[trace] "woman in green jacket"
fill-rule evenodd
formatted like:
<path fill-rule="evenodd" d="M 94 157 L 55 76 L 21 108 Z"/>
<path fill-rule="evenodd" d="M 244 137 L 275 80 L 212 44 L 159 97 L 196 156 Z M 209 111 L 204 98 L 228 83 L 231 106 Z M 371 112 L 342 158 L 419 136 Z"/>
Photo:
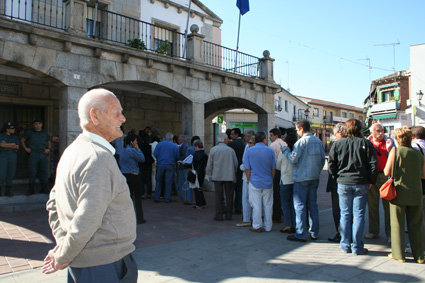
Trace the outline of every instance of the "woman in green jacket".
<path fill-rule="evenodd" d="M 395 161 L 394 177 L 397 194 L 396 198 L 390 202 L 391 240 L 391 246 L 392 252 L 387 256 L 400 262 L 405 262 L 405 242 L 404 237 L 405 219 L 407 222 L 408 234 L 414 260 L 419 263 L 424 263 L 424 250 L 422 240 L 422 221 L 423 217 L 421 176 L 425 177 L 424 157 L 416 150 L 411 147 L 412 133 L 408 127 L 404 126 L 395 130 L 395 137 L 398 144 L 397 151 L 393 148 L 390 153 L 383 173 L 387 176 L 391 175 L 391 169 Z"/>

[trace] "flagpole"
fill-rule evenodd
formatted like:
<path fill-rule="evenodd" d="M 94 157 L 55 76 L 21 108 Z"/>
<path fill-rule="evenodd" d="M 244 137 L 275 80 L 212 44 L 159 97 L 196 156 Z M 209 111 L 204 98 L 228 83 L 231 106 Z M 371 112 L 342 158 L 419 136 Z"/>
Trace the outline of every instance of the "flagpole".
<path fill-rule="evenodd" d="M 185 38 L 183 58 L 185 58 L 186 54 L 187 42 L 188 31 L 189 19 L 191 10 L 191 6 L 192 0 L 189 0 L 188 14 L 187 19 L 186 27 L 185 32 Z"/>
<path fill-rule="evenodd" d="M 238 51 L 239 47 L 239 40 L 240 30 L 241 16 L 241 12 L 239 15 L 238 33 L 237 38 L 236 54 L 235 59 L 235 63 L 234 72 L 236 72 L 237 64 Z"/>

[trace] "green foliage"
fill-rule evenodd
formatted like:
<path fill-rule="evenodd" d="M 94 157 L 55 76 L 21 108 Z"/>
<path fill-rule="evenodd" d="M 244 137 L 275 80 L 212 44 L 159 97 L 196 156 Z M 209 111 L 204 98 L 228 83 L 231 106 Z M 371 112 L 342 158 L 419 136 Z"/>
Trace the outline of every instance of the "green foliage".
<path fill-rule="evenodd" d="M 129 39 L 128 41 L 128 45 L 131 47 L 143 50 L 147 49 L 146 48 L 145 44 L 141 39 L 137 38 L 132 38 L 134 39 Z"/>
<path fill-rule="evenodd" d="M 158 47 L 158 48 L 154 51 L 160 54 L 167 55 L 169 52 L 171 48 L 171 46 L 168 40 L 167 40 L 164 42 L 160 43 Z"/>

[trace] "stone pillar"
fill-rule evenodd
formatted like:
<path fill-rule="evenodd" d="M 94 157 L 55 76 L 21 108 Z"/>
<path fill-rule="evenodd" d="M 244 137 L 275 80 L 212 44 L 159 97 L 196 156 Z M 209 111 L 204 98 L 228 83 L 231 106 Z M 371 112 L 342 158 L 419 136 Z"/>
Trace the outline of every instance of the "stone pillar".
<path fill-rule="evenodd" d="M 190 138 L 195 135 L 199 136 L 203 142 L 204 140 L 204 104 L 195 102 L 190 102 L 186 103 L 183 103 L 182 108 L 183 106 L 182 113 L 182 130 L 183 134 Z"/>
<path fill-rule="evenodd" d="M 187 51 L 186 55 L 188 61 L 204 64 L 204 46 L 203 42 L 205 37 L 204 35 L 198 33 L 199 29 L 199 27 L 195 24 L 193 24 L 190 28 L 191 34 L 188 35 L 187 40 L 187 47 L 186 45 Z"/>
<path fill-rule="evenodd" d="M 87 13 L 87 6 L 88 0 L 64 0 L 65 6 L 66 23 L 65 25 L 68 32 L 79 35 L 87 35 L 86 27 Z"/>
<path fill-rule="evenodd" d="M 61 89 L 61 93 L 59 115 L 59 121 L 60 127 L 59 131 L 60 145 L 60 153 L 62 153 L 65 149 L 82 131 L 79 125 L 78 110 L 77 110 L 80 97 L 88 90 L 86 88 L 76 87 L 65 87 Z"/>
<path fill-rule="evenodd" d="M 266 133 L 267 137 L 268 136 L 269 130 L 273 128 L 274 128 L 274 114 L 271 114 L 265 113 L 263 114 L 258 114 L 258 122 L 257 127 L 258 125 L 258 131 L 262 131 Z"/>
<path fill-rule="evenodd" d="M 270 52 L 267 50 L 266 49 L 263 53 L 263 55 L 264 57 L 260 59 L 260 78 L 268 82 L 270 82 L 274 83 L 273 72 L 273 61 L 274 63 L 275 59 L 270 58 Z"/>

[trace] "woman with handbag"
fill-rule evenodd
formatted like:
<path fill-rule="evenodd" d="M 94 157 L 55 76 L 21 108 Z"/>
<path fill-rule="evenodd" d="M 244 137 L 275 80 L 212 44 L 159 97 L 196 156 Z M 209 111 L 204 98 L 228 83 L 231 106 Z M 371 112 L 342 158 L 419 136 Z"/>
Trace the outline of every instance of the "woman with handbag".
<path fill-rule="evenodd" d="M 416 150 L 411 147 L 412 133 L 408 127 L 404 126 L 395 130 L 395 137 L 399 147 L 391 150 L 387 163 L 384 169 L 384 174 L 388 176 L 391 174 L 392 167 L 394 163 L 394 184 L 397 194 L 396 198 L 390 201 L 391 237 L 391 246 L 392 252 L 387 256 L 400 262 L 405 262 L 405 243 L 404 236 L 405 220 L 407 220 L 407 227 L 412 253 L 415 261 L 419 263 L 424 263 L 424 249 L 422 241 L 422 221 L 423 217 L 422 204 L 422 191 L 421 178 L 425 177 L 424 157 Z"/>
<path fill-rule="evenodd" d="M 340 210 L 340 232 L 341 236 L 340 247 L 344 252 L 359 255 L 367 254 L 368 250 L 364 246 L 363 233 L 364 229 L 366 208 L 369 187 L 375 183 L 377 175 L 377 158 L 375 149 L 372 143 L 368 140 L 363 138 L 362 131 L 362 123 L 358 120 L 354 119 L 350 119 L 344 124 L 343 133 L 343 137 L 335 142 L 332 146 L 329 155 L 329 173 L 334 177 L 337 182 Z"/>

